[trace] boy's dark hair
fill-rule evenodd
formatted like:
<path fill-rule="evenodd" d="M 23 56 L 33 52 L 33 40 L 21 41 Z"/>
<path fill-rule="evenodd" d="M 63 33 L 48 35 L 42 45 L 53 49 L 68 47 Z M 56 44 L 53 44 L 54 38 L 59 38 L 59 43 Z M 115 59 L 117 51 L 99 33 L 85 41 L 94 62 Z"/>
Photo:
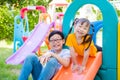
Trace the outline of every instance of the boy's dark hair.
<path fill-rule="evenodd" d="M 57 30 L 52 31 L 49 35 L 48 38 L 49 42 L 50 40 L 50 39 L 53 35 L 57 34 L 61 36 L 62 39 L 64 39 L 64 36 L 62 32 Z"/>

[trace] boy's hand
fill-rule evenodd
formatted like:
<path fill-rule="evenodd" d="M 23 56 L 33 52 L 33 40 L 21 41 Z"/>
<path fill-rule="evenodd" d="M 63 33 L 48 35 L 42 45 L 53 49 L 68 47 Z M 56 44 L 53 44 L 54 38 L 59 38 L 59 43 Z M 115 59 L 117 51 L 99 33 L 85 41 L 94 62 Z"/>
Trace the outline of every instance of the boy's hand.
<path fill-rule="evenodd" d="M 45 63 L 45 57 L 44 56 L 40 56 L 39 59 L 42 65 L 43 64 Z"/>
<path fill-rule="evenodd" d="M 52 54 L 46 54 L 44 55 L 39 57 L 39 59 L 42 65 L 43 64 L 44 64 L 50 59 L 51 55 Z"/>

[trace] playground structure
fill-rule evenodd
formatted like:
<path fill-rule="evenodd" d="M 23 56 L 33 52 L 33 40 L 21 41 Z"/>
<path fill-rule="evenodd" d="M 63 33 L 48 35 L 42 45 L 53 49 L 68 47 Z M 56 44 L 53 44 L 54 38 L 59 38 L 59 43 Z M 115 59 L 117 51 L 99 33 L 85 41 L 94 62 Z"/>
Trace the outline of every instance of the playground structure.
<path fill-rule="evenodd" d="M 27 17 L 24 18 L 26 22 L 26 27 L 25 25 L 26 31 L 24 30 L 23 23 L 23 18 L 22 20 L 21 15 L 20 17 L 19 15 L 15 17 L 14 22 L 14 46 L 13 44 L 14 48 L 13 46 L 13 52 L 17 52 L 15 51 L 20 47 L 20 45 L 21 47 L 24 42 L 22 38 L 23 35 L 26 36 L 24 35 L 28 36 L 29 34 L 29 27 L 27 26 L 29 26 Z M 19 18 L 20 22 L 18 25 L 17 21 Z"/>
<path fill-rule="evenodd" d="M 42 14 L 41 12 L 39 19 L 39 22 L 43 22 L 47 23 L 47 19 L 49 18 L 50 19 L 49 24 L 51 22 L 51 18 L 49 14 L 46 13 L 46 10 L 44 6 L 30 6 L 28 7 L 22 8 L 20 12 L 21 15 L 16 16 L 14 20 L 14 45 L 13 52 L 16 52 L 17 49 L 21 47 L 27 38 L 30 34 L 31 32 L 29 30 L 29 26 L 27 16 L 25 16 L 25 12 L 29 11 L 30 10 L 42 10 Z M 49 50 L 49 48 L 48 43 L 46 39 L 45 42 L 47 45 Z M 38 55 L 40 55 L 40 49 L 38 49 Z M 23 20 L 25 20 L 25 24 L 26 24 L 24 27 Z M 20 20 L 20 23 L 17 22 L 17 20 Z"/>
<path fill-rule="evenodd" d="M 22 46 L 24 42 L 30 34 L 29 27 L 29 25 L 28 20 L 26 15 L 25 17 L 25 12 L 31 10 L 40 10 L 43 12 L 41 13 L 46 13 L 46 10 L 44 6 L 27 6 L 29 7 L 22 8 L 20 12 L 20 15 L 17 15 L 14 20 L 14 43 L 13 52 L 17 52 L 15 51 Z M 24 27 L 23 20 L 25 20 L 25 24 L 26 24 Z M 19 19 L 20 22 L 19 23 L 17 22 Z"/>
<path fill-rule="evenodd" d="M 60 0 L 62 1 L 57 0 L 53 0 L 49 5 L 48 13 L 51 15 L 53 21 L 54 20 L 55 20 L 57 15 L 60 13 L 64 14 L 65 10 L 69 3 L 65 0 Z M 57 7 L 62 7 L 63 8 L 63 12 L 56 12 L 56 8 L 59 8 Z"/>
<path fill-rule="evenodd" d="M 117 57 L 120 53 L 118 53 L 118 46 L 119 45 L 118 43 L 119 39 L 118 41 L 118 36 L 116 35 L 118 35 L 117 31 L 118 33 L 118 28 L 119 26 L 120 27 L 119 25 L 118 27 L 118 19 L 116 12 L 112 5 L 106 0 L 84 0 L 80 1 L 78 0 L 74 0 L 71 4 L 67 9 L 66 13 L 65 13 L 63 21 L 63 32 L 67 37 L 68 31 L 65 30 L 69 28 L 70 28 L 70 24 L 73 20 L 75 16 L 76 11 L 82 6 L 86 4 L 91 4 L 95 5 L 101 10 L 103 17 L 103 40 L 102 47 L 103 45 L 102 58 L 102 65 L 97 74 L 95 80 L 115 80 L 120 79 L 118 76 L 120 72 L 118 65 L 119 66 L 118 60 L 119 61 L 120 56 L 118 57 Z M 107 12 L 105 11 L 109 11 L 109 13 Z M 101 4 L 102 2 L 102 6 Z M 72 14 L 69 14 L 70 13 Z"/>
<path fill-rule="evenodd" d="M 29 7 L 25 7 L 21 9 L 20 14 L 21 15 L 17 15 L 14 20 L 14 45 L 13 50 L 14 54 L 17 50 L 17 49 L 21 47 L 27 38 L 30 34 L 31 32 L 29 30 L 29 25 L 28 20 L 26 15 L 25 17 L 25 12 L 28 12 L 30 10 L 39 10 L 40 11 L 41 9 L 42 13 L 40 13 L 39 18 L 38 24 L 40 22 L 44 22 L 49 24 L 53 21 L 54 21 L 54 29 L 57 30 L 62 30 L 62 23 L 61 25 L 62 18 L 61 17 L 65 15 L 62 13 L 57 13 L 55 17 L 54 16 L 55 20 L 53 20 L 52 20 L 50 15 L 47 13 L 46 14 L 46 10 L 44 6 L 27 6 Z M 46 38 L 45 42 L 48 47 L 49 50 L 51 48 L 49 47 L 47 39 Z M 38 49 L 38 55 L 40 55 L 40 49 Z M 23 20 L 25 20 L 25 24 L 26 24 L 24 27 Z M 16 22 L 19 20 L 20 20 L 20 23 Z M 58 17 L 60 19 L 55 19 Z"/>
<path fill-rule="evenodd" d="M 89 57 L 88 62 L 86 66 L 86 68 L 84 72 L 83 71 L 81 75 L 76 74 L 78 73 L 73 73 L 71 72 L 71 68 L 72 62 L 71 65 L 67 68 L 63 67 L 61 68 L 53 79 L 54 80 L 62 80 L 60 79 L 66 80 L 64 79 L 69 80 L 93 80 L 94 79 L 96 75 L 98 70 L 100 67 L 102 63 L 102 53 L 100 52 L 98 52 L 96 56 L 97 57 Z M 101 21 L 97 21 L 90 23 L 94 25 L 93 28 L 94 26 L 94 31 L 93 40 L 95 44 L 97 43 L 96 40 L 97 33 L 103 26 L 103 22 Z M 80 65 L 82 62 L 83 57 L 79 56 L 78 55 L 77 59 Z M 89 34 L 91 34 L 91 29 L 92 29 L 90 26 L 90 30 Z M 99 76 L 98 77 L 99 79 Z"/>
<path fill-rule="evenodd" d="M 95 44 L 97 44 L 96 40 L 97 42 L 96 38 L 97 40 L 97 33 L 103 26 L 103 21 L 96 21 L 91 23 L 94 25 L 94 31 L 93 40 Z"/>
<path fill-rule="evenodd" d="M 118 24 L 118 58 L 117 56 L 118 62 L 118 66 L 117 64 L 118 70 L 118 75 L 120 75 L 120 21 Z M 120 79 L 120 76 L 118 76 L 118 80 Z"/>
<path fill-rule="evenodd" d="M 120 80 L 120 77 L 118 76 L 120 73 L 120 49 L 119 51 L 120 45 L 120 24 L 115 10 L 113 6 L 106 0 L 84 0 L 78 1 L 80 0 L 74 0 L 67 9 L 66 14 L 65 12 L 62 26 L 62 31 L 66 37 L 70 28 L 71 22 L 73 22 L 75 15 L 75 14 L 80 7 L 86 4 L 91 4 L 95 5 L 101 10 L 103 17 L 102 25 L 101 23 L 99 23 L 99 26 L 97 23 L 93 23 L 96 29 L 95 28 L 95 33 L 96 35 L 97 31 L 101 28 L 101 25 L 103 28 L 103 41 L 102 45 L 103 49 L 102 54 L 100 51 L 95 58 L 89 58 L 89 61 L 87 65 L 86 72 L 81 74 L 82 75 L 77 75 L 76 73 L 72 73 L 69 65 L 69 68 L 66 68 L 62 67 L 58 72 L 53 79 L 54 80 L 63 80 L 61 79 L 70 80 L 81 80 L 79 79 L 86 80 L 94 80 L 92 79 L 99 80 Z M 16 52 L 17 53 L 19 53 L 19 56 L 18 54 L 14 54 L 7 59 L 6 62 L 9 64 L 18 64 L 22 62 L 28 54 L 25 53 L 35 52 L 40 45 L 43 41 L 45 37 L 48 34 L 46 34 L 50 29 L 53 25 L 55 23 L 53 23 L 49 25 L 42 23 L 38 23 L 40 24 L 36 25 L 35 29 L 28 39 L 26 41 Z M 95 36 L 93 37 L 94 43 L 96 40 Z M 37 35 L 37 34 L 41 34 L 41 37 Z M 39 42 L 35 44 L 31 42 Z M 105 11 L 109 11 L 109 15 L 107 12 Z M 79 62 L 82 60 L 78 60 Z M 102 2 L 102 6 L 101 4 Z M 35 38 L 37 39 L 34 39 Z M 39 43 L 39 46 L 38 45 Z M 21 53 L 23 54 L 20 54 Z M 23 55 L 25 56 L 22 56 Z"/>

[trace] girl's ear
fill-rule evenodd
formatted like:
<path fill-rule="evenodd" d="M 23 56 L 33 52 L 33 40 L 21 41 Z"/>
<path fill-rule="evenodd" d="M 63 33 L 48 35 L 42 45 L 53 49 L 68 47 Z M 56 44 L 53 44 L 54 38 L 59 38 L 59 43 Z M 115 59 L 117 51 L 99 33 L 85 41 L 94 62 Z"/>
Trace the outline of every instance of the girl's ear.
<path fill-rule="evenodd" d="M 76 25 L 75 23 L 73 27 L 74 27 L 75 29 Z"/>

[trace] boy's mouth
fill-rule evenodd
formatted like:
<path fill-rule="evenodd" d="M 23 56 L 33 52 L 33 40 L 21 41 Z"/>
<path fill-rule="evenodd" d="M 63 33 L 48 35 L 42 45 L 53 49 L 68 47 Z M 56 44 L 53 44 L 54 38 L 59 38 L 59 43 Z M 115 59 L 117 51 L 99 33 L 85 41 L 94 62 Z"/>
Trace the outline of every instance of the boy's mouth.
<path fill-rule="evenodd" d="M 56 48 L 60 46 L 61 45 L 54 45 L 52 46 Z"/>

